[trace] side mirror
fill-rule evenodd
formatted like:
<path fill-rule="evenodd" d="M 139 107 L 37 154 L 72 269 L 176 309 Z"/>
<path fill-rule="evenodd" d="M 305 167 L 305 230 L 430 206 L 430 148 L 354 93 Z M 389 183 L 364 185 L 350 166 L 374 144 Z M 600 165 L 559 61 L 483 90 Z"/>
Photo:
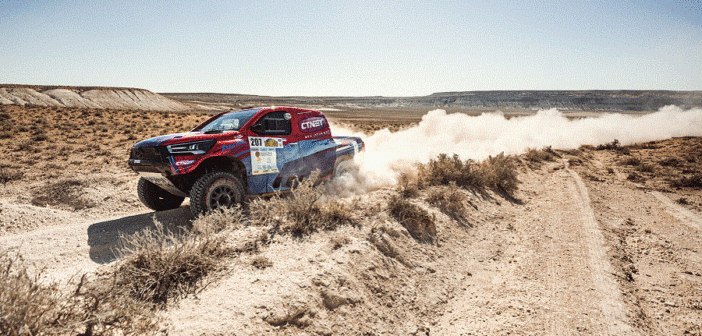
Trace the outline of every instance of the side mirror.
<path fill-rule="evenodd" d="M 251 129 L 254 133 L 261 134 L 263 133 L 263 128 L 261 124 L 256 124 L 252 126 Z"/>

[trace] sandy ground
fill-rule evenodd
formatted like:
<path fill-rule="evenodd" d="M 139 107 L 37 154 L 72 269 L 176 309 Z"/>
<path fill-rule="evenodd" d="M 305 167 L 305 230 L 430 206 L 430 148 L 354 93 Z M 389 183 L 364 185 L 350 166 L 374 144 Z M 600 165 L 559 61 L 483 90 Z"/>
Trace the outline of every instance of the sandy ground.
<path fill-rule="evenodd" d="M 243 335 L 483 335 L 506 334 L 541 335 L 677 335 L 702 333 L 702 257 L 702 193 L 699 188 L 672 188 L 664 181 L 677 173 L 662 165 L 652 172 L 621 163 L 624 157 L 635 156 L 653 164 L 669 157 L 689 158 L 688 173 L 699 170 L 699 138 L 669 140 L 632 148 L 629 155 L 611 149 L 561 152 L 562 157 L 539 166 L 520 165 L 520 188 L 513 198 L 464 191 L 469 211 L 458 222 L 426 203 L 426 191 L 412 201 L 436 217 L 438 237 L 435 243 L 418 243 L 389 215 L 383 204 L 395 191 L 388 188 L 357 197 L 354 215 L 360 225 L 320 232 L 301 238 L 278 234 L 267 247 L 226 260 L 226 269 L 208 278 L 204 287 L 160 312 L 163 332 L 172 335 L 230 334 Z M 97 205 L 77 210 L 59 206 L 37 206 L 16 191 L 27 191 L 52 178 L 25 172 L 39 180 L 15 180 L 0 186 L 0 207 L 5 227 L 0 238 L 0 247 L 16 249 L 39 268 L 44 268 L 44 281 L 64 283 L 82 273 L 105 269 L 117 258 L 115 248 L 120 234 L 128 234 L 153 226 L 153 217 L 173 230 L 190 226 L 188 206 L 156 214 L 139 205 L 135 193 L 136 175 L 112 165 L 103 171 L 76 177 L 88 182 L 82 194 Z M 258 228 L 244 228 L 234 238 L 243 242 L 260 234 Z M 251 266 L 255 258 L 266 258 L 272 265 L 262 269 Z"/>

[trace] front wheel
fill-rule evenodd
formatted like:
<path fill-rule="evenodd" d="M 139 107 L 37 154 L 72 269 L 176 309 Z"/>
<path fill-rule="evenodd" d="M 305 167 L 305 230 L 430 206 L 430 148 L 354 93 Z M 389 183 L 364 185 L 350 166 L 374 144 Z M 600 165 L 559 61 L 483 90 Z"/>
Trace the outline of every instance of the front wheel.
<path fill-rule="evenodd" d="M 233 174 L 225 172 L 213 172 L 204 175 L 197 180 L 193 186 L 190 193 L 190 205 L 193 218 L 208 211 L 224 207 L 229 207 L 243 203 L 245 194 L 242 182 Z"/>
<path fill-rule="evenodd" d="M 184 197 L 174 195 L 143 178 L 140 178 L 138 184 L 137 191 L 140 201 L 149 208 L 156 211 L 168 210 L 177 208 L 182 204 Z"/>

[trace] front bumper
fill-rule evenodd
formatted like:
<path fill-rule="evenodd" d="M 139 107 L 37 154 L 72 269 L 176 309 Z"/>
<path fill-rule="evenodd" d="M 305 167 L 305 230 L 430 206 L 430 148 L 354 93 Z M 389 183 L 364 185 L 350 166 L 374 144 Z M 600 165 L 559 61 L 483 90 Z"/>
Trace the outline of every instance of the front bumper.
<path fill-rule="evenodd" d="M 171 167 L 169 154 L 166 148 L 162 146 L 154 147 L 135 147 L 131 149 L 130 156 L 128 163 L 129 167 L 141 175 L 140 176 L 153 183 L 172 194 L 183 197 L 188 197 L 187 193 L 183 192 L 180 188 L 176 187 L 168 177 L 172 175 L 172 171 Z"/>
<path fill-rule="evenodd" d="M 166 175 L 171 174 L 171 167 L 169 159 L 169 154 L 165 146 L 157 146 L 155 147 L 135 147 L 131 149 L 130 156 L 128 163 L 131 169 L 137 172 L 143 172 L 158 173 Z"/>

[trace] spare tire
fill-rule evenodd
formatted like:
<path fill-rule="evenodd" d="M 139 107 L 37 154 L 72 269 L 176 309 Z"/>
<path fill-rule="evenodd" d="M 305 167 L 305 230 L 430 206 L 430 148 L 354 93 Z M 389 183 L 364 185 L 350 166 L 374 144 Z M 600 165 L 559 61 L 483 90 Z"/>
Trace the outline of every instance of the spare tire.
<path fill-rule="evenodd" d="M 193 186 L 190 192 L 190 207 L 194 218 L 208 211 L 224 207 L 230 207 L 244 202 L 245 194 L 243 184 L 240 179 L 231 173 L 225 172 L 211 172 L 200 177 Z"/>
<path fill-rule="evenodd" d="M 144 205 L 153 210 L 158 211 L 168 210 L 177 208 L 182 204 L 184 197 L 174 195 L 159 187 L 155 184 L 143 178 L 140 178 L 137 189 L 139 199 Z"/>

